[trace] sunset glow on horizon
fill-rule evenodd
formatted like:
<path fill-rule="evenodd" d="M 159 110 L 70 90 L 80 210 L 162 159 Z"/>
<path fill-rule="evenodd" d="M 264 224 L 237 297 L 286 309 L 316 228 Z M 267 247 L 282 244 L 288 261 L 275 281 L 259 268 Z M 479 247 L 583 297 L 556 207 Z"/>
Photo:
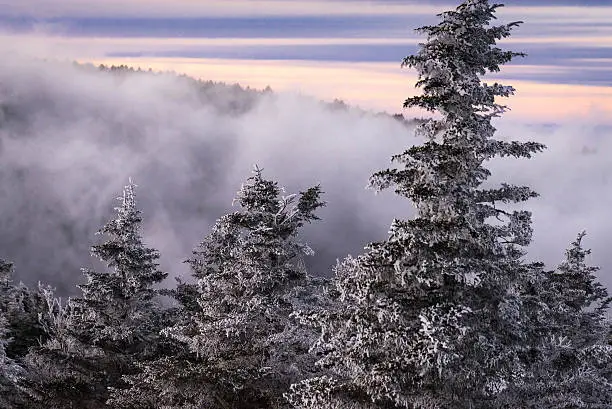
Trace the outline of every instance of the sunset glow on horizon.
<path fill-rule="evenodd" d="M 326 100 L 340 99 L 349 104 L 376 111 L 401 112 L 408 116 L 418 114 L 403 110 L 402 105 L 406 98 L 419 92 L 414 87 L 416 72 L 400 68 L 401 58 L 416 52 L 419 42 L 425 41 L 413 29 L 436 21 L 435 14 L 456 7 L 452 1 L 430 1 L 425 4 L 413 1 L 307 0 L 280 1 L 264 0 L 212 0 L 204 2 L 155 0 L 108 1 L 94 6 L 75 0 L 20 0 L 0 11 L 0 44 L 2 48 L 46 58 L 60 58 L 95 64 L 120 65 L 185 74 L 199 79 L 234 83 L 260 89 L 268 86 L 277 91 L 298 92 Z M 605 1 L 537 1 L 509 0 L 497 13 L 499 22 L 524 21 L 509 38 L 499 42 L 501 48 L 528 53 L 527 58 L 517 58 L 499 72 L 482 79 L 488 82 L 498 80 L 517 89 L 517 94 L 503 103 L 511 107 L 508 117 L 543 122 L 596 119 L 612 123 L 612 28 L 608 23 L 612 18 L 612 5 Z"/>

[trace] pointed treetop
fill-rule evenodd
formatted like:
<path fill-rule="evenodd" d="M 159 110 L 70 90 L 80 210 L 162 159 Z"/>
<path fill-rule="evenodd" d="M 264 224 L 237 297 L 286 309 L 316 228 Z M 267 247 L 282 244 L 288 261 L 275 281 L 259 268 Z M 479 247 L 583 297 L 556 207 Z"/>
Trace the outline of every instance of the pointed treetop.
<path fill-rule="evenodd" d="M 495 46 L 498 40 L 509 36 L 512 28 L 523 22 L 518 21 L 503 25 L 489 27 L 489 22 L 495 18 L 494 13 L 501 4 L 490 5 L 487 0 L 470 0 L 464 2 L 453 11 L 448 11 L 437 15 L 443 19 L 438 25 L 418 28 L 416 32 L 428 34 L 428 42 L 420 45 L 420 52 L 404 59 L 401 65 L 416 68 L 419 74 L 419 79 L 415 86 L 423 88 L 423 95 L 409 98 L 404 102 L 404 107 L 418 107 L 431 111 L 439 111 L 444 114 L 459 117 L 475 113 L 481 113 L 486 116 L 497 116 L 508 108 L 495 103 L 494 99 L 499 96 L 508 97 L 514 93 L 514 88 L 496 83 L 492 85 L 480 84 L 479 75 L 500 70 L 499 66 L 508 62 L 517 56 L 525 56 L 524 53 L 505 51 Z"/>
<path fill-rule="evenodd" d="M 561 265 L 563 270 L 568 270 L 566 269 L 572 268 L 576 270 L 582 269 L 585 265 L 585 257 L 591 253 L 591 249 L 584 249 L 582 245 L 582 240 L 586 235 L 586 231 L 583 231 L 578 234 L 576 239 L 572 242 L 570 247 L 566 251 L 566 258 Z M 597 267 L 591 267 L 592 269 L 597 270 Z"/>
<path fill-rule="evenodd" d="M 135 200 L 134 188 L 139 186 L 132 182 L 132 178 L 130 176 L 128 179 L 128 185 L 124 187 L 123 194 L 122 198 L 117 198 L 122 200 L 122 207 L 129 209 L 135 208 L 136 203 Z"/>
<path fill-rule="evenodd" d="M 263 169 L 254 164 L 252 174 L 241 187 L 232 203 L 234 205 L 237 201 L 241 207 L 249 212 L 260 212 L 277 214 L 280 218 L 281 213 L 287 215 L 282 219 L 278 219 L 279 222 L 288 222 L 292 220 L 295 222 L 297 227 L 301 227 L 304 222 L 311 222 L 320 218 L 313 213 L 319 208 L 325 206 L 325 202 L 319 200 L 322 193 L 320 185 L 313 186 L 300 193 L 297 205 L 292 208 L 288 208 L 295 200 L 297 195 L 280 196 L 286 190 L 282 187 L 278 186 L 278 182 L 265 179 L 262 175 Z"/>
<path fill-rule="evenodd" d="M 138 187 L 132 181 L 131 176 L 128 180 L 128 185 L 125 186 L 122 193 L 122 196 L 117 198 L 122 203 L 120 207 L 116 207 L 115 210 L 118 210 L 120 216 L 126 216 L 134 213 L 139 212 L 136 208 L 135 191 L 135 187 Z"/>
<path fill-rule="evenodd" d="M 96 233 L 97 235 L 106 234 L 121 240 L 127 243 L 140 243 L 139 233 L 140 223 L 142 222 L 141 211 L 136 207 L 135 190 L 135 185 L 130 177 L 129 182 L 123 189 L 122 195 L 116 198 L 122 205 L 113 208 L 116 210 L 116 217 L 105 225 Z"/>
<path fill-rule="evenodd" d="M 583 247 L 582 241 L 587 232 L 582 231 L 572 243 L 565 253 L 565 258 L 558 268 L 558 272 L 555 277 L 561 282 L 556 284 L 559 292 L 563 291 L 563 287 L 567 287 L 569 298 L 564 301 L 578 311 L 586 308 L 590 308 L 596 305 L 596 309 L 600 312 L 605 312 L 612 301 L 608 294 L 606 287 L 597 281 L 595 274 L 599 269 L 598 267 L 586 265 L 586 257 L 591 254 L 591 250 Z"/>
<path fill-rule="evenodd" d="M 283 191 L 276 182 L 269 180 L 265 180 L 262 175 L 263 170 L 255 164 L 252 171 L 253 176 L 249 177 L 246 183 L 241 184 L 241 189 L 237 192 L 236 196 L 232 203 L 233 206 L 237 201 L 243 208 L 253 211 L 278 212 L 280 209 L 280 205 L 277 199 L 278 195 Z"/>

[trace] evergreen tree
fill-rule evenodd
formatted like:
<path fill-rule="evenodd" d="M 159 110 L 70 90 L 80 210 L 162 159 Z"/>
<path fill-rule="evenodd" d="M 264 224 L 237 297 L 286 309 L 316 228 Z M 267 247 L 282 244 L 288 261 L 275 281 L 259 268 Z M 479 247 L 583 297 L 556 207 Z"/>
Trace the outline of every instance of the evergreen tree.
<path fill-rule="evenodd" d="M 127 409 L 198 409 L 203 407 L 218 408 L 235 407 L 231 405 L 249 406 L 249 402 L 226 401 L 222 396 L 216 378 L 209 373 L 211 363 L 205 361 L 205 356 L 191 352 L 189 345 L 168 336 L 163 353 L 156 359 L 137 363 L 141 370 L 138 374 L 124 377 L 131 387 L 114 392 L 111 401 L 113 407 Z M 275 385 L 271 385 L 278 402 L 281 392 L 286 392 L 289 384 L 319 371 L 314 366 L 314 359 L 308 352 L 308 346 L 314 342 L 316 334 L 308 328 L 289 321 L 285 331 L 272 340 L 279 344 L 285 343 L 284 348 L 276 348 L 271 351 L 277 353 L 271 359 L 281 359 L 281 366 L 292 368 L 292 373 L 285 373 L 283 382 Z M 194 311 L 199 311 L 197 286 L 179 281 L 177 288 L 164 292 L 179 301 L 179 306 L 165 311 L 169 322 L 174 322 L 174 332 L 179 328 L 184 329 Z M 300 289 L 296 289 L 292 302 L 294 307 L 305 310 L 334 303 L 322 293 L 327 284 L 327 279 L 309 278 L 309 283 Z"/>
<path fill-rule="evenodd" d="M 113 390 L 108 402 L 113 408 L 134 409 L 197 409 L 203 407 L 201 397 L 207 393 L 206 375 L 198 371 L 198 358 L 190 352 L 188 346 L 170 337 L 162 336 L 160 340 L 160 347 L 157 354 L 149 359 L 136 361 L 139 372 L 122 377 L 129 387 Z M 191 310 L 181 305 L 164 310 L 162 322 L 162 328 L 172 327 L 188 319 Z M 193 289 L 192 285 L 179 282 L 176 289 L 163 292 L 179 300 L 185 288 L 189 293 Z"/>
<path fill-rule="evenodd" d="M 48 307 L 47 329 L 51 339 L 39 348 L 31 351 L 28 361 L 30 370 L 37 375 L 31 382 L 37 391 L 37 395 L 48 407 L 67 408 L 97 408 L 108 407 L 105 403 L 112 388 L 122 388 L 126 386 L 121 376 L 137 372 L 135 362 L 144 359 L 159 346 L 158 340 L 160 309 L 155 299 L 157 292 L 153 287 L 168 275 L 158 270 L 157 260 L 160 256 L 156 250 L 145 247 L 140 236 L 141 212 L 135 205 L 134 186 L 131 182 L 125 187 L 116 218 L 108 222 L 98 233 L 110 237 L 103 243 L 92 247 L 92 254 L 108 264 L 109 272 L 99 272 L 83 269 L 88 282 L 80 286 L 83 296 L 70 300 L 65 307 L 48 290 L 44 292 Z"/>
<path fill-rule="evenodd" d="M 39 345 L 31 348 L 24 361 L 28 377 L 21 383 L 31 399 L 27 408 L 47 408 L 51 409 L 70 408 L 98 409 L 104 406 L 99 397 L 106 393 L 104 368 L 100 364 L 103 356 L 101 351 L 80 341 L 72 329 L 75 311 L 69 303 L 62 303 L 61 299 L 55 297 L 55 292 L 52 288 L 39 286 L 39 296 L 45 302 L 39 313 L 39 321 L 44 329 L 46 340 Z"/>
<path fill-rule="evenodd" d="M 17 407 L 17 396 L 22 394 L 18 385 L 20 380 L 24 374 L 24 370 L 15 360 L 10 358 L 7 353 L 8 347 L 12 340 L 10 337 L 11 329 L 9 324 L 8 313 L 13 296 L 12 292 L 13 288 L 11 285 L 12 264 L 0 259 L 0 409 L 11 409 Z"/>
<path fill-rule="evenodd" d="M 190 365 L 180 360 L 175 371 L 175 390 L 183 390 L 183 407 L 279 408 L 287 405 L 282 396 L 292 382 L 297 381 L 308 368 L 307 360 L 308 337 L 301 339 L 295 336 L 300 329 L 292 325 L 289 317 L 296 303 L 305 301 L 315 283 L 307 274 L 300 262 L 301 254 L 312 254 L 312 249 L 295 239 L 299 229 L 304 223 L 319 219 L 313 212 L 325 204 L 319 200 L 321 192 L 318 185 L 301 193 L 295 204 L 296 195 L 281 196 L 282 190 L 277 183 L 263 178 L 260 169 L 255 168 L 254 175 L 243 185 L 236 198 L 242 210 L 226 215 L 217 221 L 211 232 L 196 249 L 193 258 L 188 260 L 197 283 L 184 286 L 181 291 L 182 302 L 190 317 L 165 332 L 170 336 L 188 345 L 191 355 L 185 358 Z M 192 388 L 177 385 L 184 384 L 187 377 L 200 390 L 194 394 Z M 295 362 L 301 362 L 301 368 L 296 367 Z"/>
<path fill-rule="evenodd" d="M 8 337 L 9 330 L 8 325 L 8 321 L 4 315 L 0 314 L 0 409 L 10 409 L 15 408 L 15 398 L 16 394 L 21 394 L 18 385 L 20 380 L 23 375 L 23 368 L 6 355 L 6 347 L 11 340 Z"/>
<path fill-rule="evenodd" d="M 0 312 L 4 320 L 5 336 L 8 336 L 8 328 L 9 324 L 8 320 L 9 310 L 13 307 L 14 301 L 13 302 L 14 287 L 12 284 L 12 280 L 13 264 L 0 259 Z"/>
<path fill-rule="evenodd" d="M 532 284 L 524 299 L 530 301 L 531 354 L 536 357 L 528 378 L 522 383 L 508 390 L 507 406 L 539 409 L 608 408 L 612 399 L 612 347 L 608 343 L 609 324 L 605 316 L 611 301 L 606 288 L 599 283 L 594 275 L 599 268 L 586 265 L 585 259 L 591 252 L 582 247 L 583 231 L 567 250 L 565 259 L 556 270 L 548 273 Z"/>
<path fill-rule="evenodd" d="M 394 188 L 396 193 L 411 200 L 417 209 L 416 218 L 409 220 L 394 220 L 386 241 L 369 244 L 366 253 L 356 258 L 348 258 L 337 266 L 335 280 L 341 306 L 335 311 L 312 314 L 306 318 L 321 328 L 321 335 L 314 347 L 324 355 L 318 364 L 331 370 L 333 375 L 309 379 L 292 387 L 291 400 L 299 408 L 492 408 L 498 393 L 523 377 L 525 370 L 522 341 L 525 337 L 524 314 L 519 295 L 525 276 L 541 274 L 542 264 L 526 264 L 522 259 L 532 234 L 529 211 L 507 211 L 507 205 L 524 201 L 537 195 L 529 188 L 505 183 L 496 188 L 485 188 L 483 184 L 491 173 L 483 165 L 490 158 L 509 156 L 528 158 L 545 147 L 538 143 L 494 140 L 491 119 L 503 113 L 507 108 L 494 102 L 496 97 L 506 97 L 515 93 L 511 86 L 482 83 L 479 76 L 499 70 L 499 66 L 522 54 L 502 50 L 495 46 L 497 40 L 507 37 L 518 22 L 497 26 L 489 26 L 499 5 L 491 5 L 485 0 L 467 0 L 454 10 L 440 14 L 440 24 L 419 28 L 428 37 L 417 54 L 404 58 L 403 65 L 417 69 L 423 94 L 406 100 L 404 107 L 419 107 L 439 114 L 440 119 L 430 119 L 417 127 L 417 133 L 427 141 L 391 158 L 404 168 L 383 170 L 373 175 L 370 185 L 377 189 Z"/>
<path fill-rule="evenodd" d="M 158 341 L 159 345 L 157 352 L 145 360 L 140 360 L 135 363 L 138 368 L 138 373 L 122 376 L 128 387 L 113 390 L 108 402 L 113 408 L 134 409 L 196 409 L 202 407 L 198 404 L 194 405 L 190 403 L 199 402 L 199 398 L 207 386 L 198 382 L 203 376 L 197 372 L 198 359 L 195 355 L 190 353 L 188 346 L 170 337 L 162 335 Z M 177 278 L 177 288 L 160 290 L 161 294 L 169 297 L 178 304 L 163 310 L 160 319 L 159 328 L 170 328 L 188 320 L 191 313 L 197 305 L 197 289 L 193 284 L 185 283 Z"/>
<path fill-rule="evenodd" d="M 30 392 L 26 385 L 27 373 L 24 362 L 28 350 L 32 347 L 46 341 L 47 337 L 43 327 L 38 319 L 45 306 L 43 300 L 38 292 L 29 290 L 22 282 L 15 286 L 12 279 L 13 273 L 13 264 L 0 259 L 0 345 L 0 361 L 2 361 L 0 373 L 0 390 L 4 399 L 0 399 L 0 408 L 8 407 L 15 408 L 31 408 Z"/>
<path fill-rule="evenodd" d="M 38 292 L 32 291 L 22 283 L 15 285 L 12 278 L 13 274 L 13 264 L 0 259 L 0 308 L 7 322 L 8 337 L 12 339 L 12 342 L 6 346 L 6 355 L 13 359 L 20 360 L 27 354 L 29 348 L 44 340 L 44 331 L 39 322 L 38 315 L 43 305 L 43 301 L 39 296 Z"/>
<path fill-rule="evenodd" d="M 124 189 L 121 206 L 116 208 L 118 216 L 105 225 L 97 234 L 107 234 L 110 240 L 92 247 L 92 254 L 108 264 L 111 272 L 99 272 L 83 269 L 88 282 L 79 286 L 83 293 L 81 297 L 72 300 L 73 305 L 82 313 L 79 333 L 86 334 L 90 344 L 110 350 L 120 350 L 126 353 L 144 353 L 157 337 L 155 323 L 159 310 L 159 305 L 155 298 L 158 292 L 153 287 L 167 277 L 167 273 L 161 272 L 158 268 L 159 251 L 145 247 L 140 236 L 141 212 L 136 206 L 134 191 L 135 185 L 131 183 Z"/>

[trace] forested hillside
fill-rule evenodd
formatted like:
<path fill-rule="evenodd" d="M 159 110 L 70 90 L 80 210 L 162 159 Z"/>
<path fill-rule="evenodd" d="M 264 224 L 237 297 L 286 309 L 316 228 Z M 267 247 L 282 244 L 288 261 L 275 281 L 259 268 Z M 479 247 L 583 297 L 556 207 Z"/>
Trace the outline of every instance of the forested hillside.
<path fill-rule="evenodd" d="M 516 166 L 543 154 L 547 147 L 539 140 L 497 138 L 494 124 L 508 110 L 504 100 L 517 92 L 511 85 L 485 82 L 482 77 L 525 55 L 497 47 L 521 22 L 493 25 L 497 6 L 486 0 L 467 0 L 453 10 L 440 14 L 438 24 L 417 29 L 425 37 L 416 54 L 405 57 L 401 66 L 417 71 L 420 94 L 406 98 L 404 108 L 419 108 L 433 115 L 415 123 L 346 107 L 341 103 L 300 102 L 308 121 L 344 119 L 336 123 L 336 130 L 406 134 L 413 128 L 417 140 L 391 141 L 388 146 L 399 149 L 383 169 L 367 169 L 370 160 L 352 156 L 351 146 L 343 139 L 340 151 L 370 174 L 369 189 L 393 192 L 396 200 L 415 211 L 387 220 L 389 234 L 377 241 L 364 242 L 356 255 L 343 255 L 328 275 L 323 264 L 307 262 L 319 256 L 304 233 L 335 222 L 324 214 L 333 200 L 352 200 L 316 181 L 287 190 L 251 157 L 232 154 L 232 145 L 250 143 L 234 136 L 238 127 L 257 124 L 264 133 L 285 116 L 272 101 L 274 94 L 210 83 L 118 68 L 77 66 L 76 87 L 124 85 L 103 96 L 129 99 L 135 94 L 145 102 L 130 112 L 115 111 L 112 98 L 76 106 L 68 88 L 44 82 L 34 96 L 18 93 L 3 106 L 3 159 L 13 166 L 2 174 L 3 180 L 15 180 L 10 192 L 36 192 L 26 198 L 13 196 L 12 208 L 41 205 L 34 199 L 49 200 L 46 183 L 62 184 L 63 178 L 90 178 L 89 170 L 109 169 L 82 191 L 67 189 L 72 206 L 61 196 L 44 205 L 49 212 L 34 223 L 3 217 L 3 236 L 34 226 L 33 236 L 57 229 L 57 221 L 87 216 L 86 224 L 65 226 L 63 243 L 45 236 L 49 251 L 89 252 L 97 263 L 83 265 L 78 278 L 68 271 L 61 281 L 72 298 L 61 298 L 53 287 L 18 284 L 15 273 L 21 266 L 0 258 L 0 408 L 178 408 L 369 409 L 610 408 L 612 397 L 612 327 L 607 315 L 612 300 L 590 261 L 589 236 L 580 230 L 559 252 L 561 263 L 548 266 L 529 251 L 535 230 L 529 205 L 540 197 L 534 187 L 507 179 L 509 173 L 494 174 L 494 161 L 508 161 Z M 183 258 L 186 274 L 170 271 L 160 264 L 165 247 L 152 244 L 144 221 L 161 215 L 160 207 L 141 206 L 139 196 L 156 187 L 129 180 L 109 210 L 94 200 L 102 192 L 112 198 L 120 192 L 110 189 L 118 168 L 171 186 L 159 200 L 163 205 L 210 194 L 233 179 L 225 172 L 243 172 L 242 159 L 251 162 L 240 183 L 223 188 L 234 191 L 232 206 L 209 202 L 220 214 L 206 231 L 198 220 L 199 237 L 191 245 L 191 256 Z M 346 208 L 346 219 L 326 233 L 333 242 L 348 240 L 348 227 L 370 203 Z M 31 144 L 32 157 L 10 159 L 16 145 L 36 136 L 41 122 L 49 134 L 42 144 Z M 131 75 L 177 102 L 172 112 L 161 110 L 156 97 L 146 101 L 145 88 L 127 80 Z M 30 252 L 31 264 L 42 278 L 63 266 Z M 158 222 L 155 234 L 176 253 L 182 241 Z M 99 229 L 90 247 L 74 229 L 94 223 Z M 63 134 L 90 129 L 97 139 L 91 144 Z M 167 169 L 192 171 L 203 165 L 197 179 L 167 174 Z M 311 162 L 310 170 L 344 172 L 339 165 Z M 292 149 L 305 149 L 297 139 L 283 147 L 290 162 Z M 51 107 L 74 116 L 69 127 Z M 204 140 L 188 136 L 197 130 L 216 134 Z M 36 159 L 46 155 L 58 157 L 39 168 Z M 233 121 L 228 118 L 247 118 L 257 110 L 259 121 Z M 60 259 L 68 269 L 82 257 Z M 13 246 L 28 246 L 28 234 L 19 243 L 2 238 Z M 340 161 L 321 150 L 319 161 Z M 194 156 L 188 158 L 178 144 L 188 144 Z M 96 163 L 96 148 L 104 151 L 103 163 Z M 157 118 L 156 126 L 146 127 L 152 111 Z M 101 115 L 78 122 L 93 109 Z M 202 208 L 177 209 L 195 216 Z M 90 82 L 101 70 L 105 80 Z M 169 82 L 149 82 L 159 75 Z M 65 166 L 73 154 L 82 158 Z M 167 277 L 183 276 L 170 285 Z M 190 103 L 199 108 L 184 114 Z M 24 78 L 34 73 L 23 67 Z M 152 148 L 157 162 L 150 164 Z M 322 131 L 314 125 L 307 132 Z"/>

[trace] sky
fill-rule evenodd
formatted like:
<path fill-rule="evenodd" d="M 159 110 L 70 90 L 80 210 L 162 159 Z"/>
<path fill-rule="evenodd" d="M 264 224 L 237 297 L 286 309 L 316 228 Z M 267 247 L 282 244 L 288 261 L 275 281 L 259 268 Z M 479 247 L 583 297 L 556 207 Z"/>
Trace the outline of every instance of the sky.
<path fill-rule="evenodd" d="M 454 8 L 457 3 L 451 1 L 279 0 L 108 0 L 95 3 L 83 0 L 4 0 L 0 13 L 0 32 L 4 31 L 4 41 L 18 47 L 27 44 L 39 53 L 107 64 L 126 64 L 162 70 L 172 70 L 207 79 L 235 82 L 260 88 L 268 85 L 277 90 L 295 90 L 324 98 L 339 98 L 366 108 L 400 112 L 405 97 L 414 94 L 415 72 L 399 68 L 402 58 L 415 52 L 421 39 L 414 29 L 425 24 L 435 23 L 437 13 Z M 611 1 L 509 0 L 498 12 L 499 22 L 525 21 L 503 44 L 506 48 L 527 53 L 527 57 L 517 59 L 490 79 L 506 81 L 520 90 L 513 100 L 511 117 L 554 120 L 563 117 L 612 117 L 612 24 L 612 5 Z"/>
<path fill-rule="evenodd" d="M 377 195 L 364 189 L 370 174 L 389 166 L 389 157 L 418 142 L 407 128 L 396 121 L 356 110 L 330 111 L 317 101 L 341 99 L 350 105 L 413 117 L 421 113 L 401 109 L 405 98 L 417 94 L 415 73 L 399 66 L 403 57 L 414 52 L 420 40 L 412 29 L 436 22 L 435 14 L 456 6 L 446 1 L 387 1 L 109 0 L 102 2 L 75 0 L 0 0 L 0 134 L 1 186 L 0 256 L 16 262 L 18 276 L 29 282 L 48 281 L 70 294 L 70 284 L 80 278 L 79 268 L 92 266 L 87 247 L 99 239 L 93 234 L 112 213 L 113 201 L 130 176 L 135 180 L 144 213 L 144 238 L 162 252 L 162 266 L 174 276 L 188 274 L 184 261 L 218 218 L 230 210 L 233 197 L 255 162 L 292 194 L 320 182 L 328 204 L 321 212 L 321 222 L 304 227 L 304 237 L 317 253 L 310 266 L 319 274 L 330 276 L 336 259 L 360 253 L 366 243 L 384 238 L 392 219 L 412 217 L 412 205 L 387 191 Z M 512 110 L 496 121 L 498 139 L 538 140 L 549 148 L 528 162 L 509 160 L 492 162 L 493 181 L 530 185 L 542 195 L 524 206 L 534 214 L 534 239 L 528 257 L 554 267 L 578 232 L 586 230 L 585 244 L 593 249 L 592 263 L 601 266 L 600 278 L 612 289 L 612 256 L 607 245 L 611 229 L 612 173 L 608 154 L 612 149 L 612 4 L 608 1 L 510 1 L 498 12 L 499 22 L 525 21 L 501 47 L 529 53 L 490 78 L 515 87 L 518 93 L 506 102 Z M 77 69 L 71 61 L 121 64 L 189 74 L 194 77 L 263 89 L 268 85 L 280 93 L 250 98 L 230 87 L 211 87 L 202 98 L 192 86 L 173 76 L 129 76 L 118 80 L 110 74 Z M 236 115 L 228 106 L 248 104 L 246 111 Z"/>

